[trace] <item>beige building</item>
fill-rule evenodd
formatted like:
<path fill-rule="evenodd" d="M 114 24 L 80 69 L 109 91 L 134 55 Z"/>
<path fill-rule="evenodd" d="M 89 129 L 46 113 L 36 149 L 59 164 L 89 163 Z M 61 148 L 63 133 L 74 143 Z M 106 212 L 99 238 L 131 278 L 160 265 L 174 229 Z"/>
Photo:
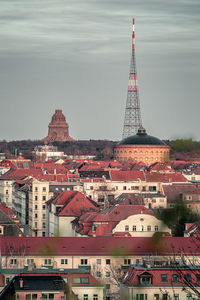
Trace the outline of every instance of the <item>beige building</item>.
<path fill-rule="evenodd" d="M 175 267 L 174 265 L 152 266 L 148 265 L 138 266 L 133 266 L 133 265 L 129 267 L 128 271 L 124 274 L 120 280 L 121 285 L 120 288 L 120 299 L 141 300 L 186 300 L 199 299 L 199 294 L 200 290 L 199 283 L 199 268 L 191 265 L 189 269 L 186 265 L 182 265 Z"/>
<path fill-rule="evenodd" d="M 33 179 L 32 184 L 31 183 L 28 199 L 29 197 L 29 225 L 34 233 L 34 236 L 38 236 L 42 237 L 46 236 L 46 201 L 49 200 L 52 195 L 53 194 L 49 192 L 49 182 L 37 181 L 39 180 Z"/>
<path fill-rule="evenodd" d="M 139 214 L 135 214 L 128 217 L 124 220 L 121 220 L 116 226 L 113 230 L 113 234 L 121 232 L 125 232 L 130 234 L 133 237 L 151 237 L 157 232 L 163 232 L 163 233 L 171 235 L 171 229 L 167 226 L 160 220 L 157 219 L 153 214 L 149 213 L 143 213 L 142 210 Z"/>
<path fill-rule="evenodd" d="M 119 274 L 131 264 L 138 264 L 143 261 L 146 257 L 150 257 L 158 263 L 182 262 L 184 254 L 185 263 L 198 263 L 200 252 L 198 244 L 194 242 L 194 238 L 166 237 L 156 241 L 156 244 L 152 243 L 152 238 L 145 237 L 141 238 L 125 237 L 95 237 L 83 238 L 79 237 L 65 238 L 59 238 L 21 237 L 19 238 L 0 238 L 1 261 L 2 269 L 8 268 L 9 269 L 24 268 L 24 266 L 33 265 L 36 269 L 46 268 L 61 269 L 70 268 L 68 269 L 86 268 L 91 271 L 96 278 L 102 280 L 106 287 L 106 295 L 112 297 L 116 292 L 117 286 L 119 291 L 119 287 L 114 279 L 120 277 Z M 181 244 L 181 253 L 180 251 Z"/>

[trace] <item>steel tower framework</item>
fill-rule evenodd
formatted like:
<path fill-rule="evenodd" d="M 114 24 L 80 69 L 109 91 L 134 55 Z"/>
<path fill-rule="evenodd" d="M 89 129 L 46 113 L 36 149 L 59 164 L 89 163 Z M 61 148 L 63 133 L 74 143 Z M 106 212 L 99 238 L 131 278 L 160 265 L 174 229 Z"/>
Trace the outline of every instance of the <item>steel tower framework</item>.
<path fill-rule="evenodd" d="M 124 122 L 123 133 L 122 139 L 136 134 L 138 130 L 142 125 L 140 106 L 139 96 L 138 89 L 138 81 L 136 68 L 135 51 L 135 32 L 134 28 L 135 22 L 133 18 L 133 23 L 132 44 L 132 53 L 130 71 L 129 76 L 128 89 L 126 105 Z"/>

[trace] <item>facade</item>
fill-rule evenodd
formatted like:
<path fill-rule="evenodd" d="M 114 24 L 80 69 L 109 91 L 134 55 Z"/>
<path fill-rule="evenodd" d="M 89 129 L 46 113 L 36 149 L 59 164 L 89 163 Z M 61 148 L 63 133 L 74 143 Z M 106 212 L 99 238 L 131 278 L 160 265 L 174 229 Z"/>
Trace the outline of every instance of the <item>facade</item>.
<path fill-rule="evenodd" d="M 194 238 L 185 238 L 165 237 L 154 243 L 150 237 L 139 238 L 129 237 L 82 237 L 60 238 L 22 237 L 4 238 L 0 238 L 1 262 L 2 269 L 9 269 L 24 268 L 25 265 L 33 264 L 35 269 L 47 268 L 50 269 L 63 269 L 67 268 L 71 269 L 86 268 L 98 279 L 99 279 L 106 285 L 106 296 L 111 298 L 115 293 L 117 288 L 119 288 L 115 279 L 119 278 L 119 274 L 123 275 L 123 271 L 131 264 L 141 264 L 145 258 L 150 258 L 158 264 L 180 263 L 184 259 L 185 263 L 191 263 L 198 264 L 200 252 L 199 241 L 195 242 Z"/>
<path fill-rule="evenodd" d="M 200 287 L 200 270 L 198 266 L 192 266 L 188 267 L 184 266 L 179 266 L 177 267 L 168 265 L 170 266 L 145 266 L 130 266 L 128 270 L 122 277 L 120 280 L 121 284 L 120 293 L 121 299 L 140 300 L 168 300 L 172 299 L 177 300 L 186 300 L 199 299 Z"/>
<path fill-rule="evenodd" d="M 65 291 L 65 283 L 62 277 L 57 275 L 58 276 L 48 274 L 48 275 L 29 274 L 29 275 L 22 274 L 19 276 L 15 276 L 8 284 L 0 294 L 0 299 L 22 299 L 26 300 L 44 299 L 51 300 L 49 299 L 62 300 L 67 299 Z"/>
<path fill-rule="evenodd" d="M 156 162 L 165 162 L 169 160 L 170 147 L 162 141 L 157 138 L 147 135 L 147 134 L 144 128 L 140 128 L 137 134 L 124 139 L 114 148 L 114 158 L 120 162 L 132 161 L 135 162 L 142 162 L 146 164 L 146 165 L 150 165 Z"/>
<path fill-rule="evenodd" d="M 44 294 L 52 294 L 52 290 L 47 292 L 47 287 L 46 280 L 49 280 L 48 287 L 52 280 L 56 280 L 59 275 L 59 282 L 64 285 L 65 288 L 63 290 L 66 298 L 71 300 L 88 298 L 89 299 L 104 300 L 104 287 L 95 277 L 91 275 L 90 271 L 85 269 L 39 269 L 35 270 L 19 269 L 2 269 L 1 272 L 2 279 L 0 276 L 0 290 L 7 284 L 12 283 L 14 279 L 19 278 L 23 278 L 25 283 L 27 284 L 26 278 L 31 279 L 37 283 L 38 290 L 36 290 L 36 284 L 32 286 L 33 290 L 28 292 L 26 288 L 26 293 L 32 296 L 32 299 L 44 299 L 48 299 Z M 41 290 L 38 288 L 42 286 L 39 281 L 43 280 L 44 277 L 44 282 L 43 291 L 43 296 Z M 53 295 L 49 296 L 49 299 L 58 299 L 57 298 L 60 294 L 56 293 L 53 298 Z M 24 296 L 25 291 L 22 287 L 19 292 L 24 293 L 20 296 Z M 35 293 L 35 298 L 33 296 Z M 4 288 L 7 289 L 8 287 Z M 37 298 L 36 297 L 37 293 Z"/>
<path fill-rule="evenodd" d="M 33 232 L 34 236 L 38 236 L 42 237 L 46 236 L 46 201 L 49 200 L 52 195 L 53 194 L 49 192 L 49 182 L 41 181 L 39 181 L 35 179 L 33 179 L 30 188 L 28 197 L 29 201 L 29 225 Z"/>
<path fill-rule="evenodd" d="M 98 206 L 95 202 L 88 198 L 83 194 L 77 191 L 62 191 L 55 196 L 47 202 L 47 236 L 74 236 L 74 231 L 72 227 L 72 221 L 77 217 L 81 215 L 87 211 L 97 211 L 99 210 Z"/>
<path fill-rule="evenodd" d="M 116 205 L 98 212 L 89 212 L 82 215 L 75 224 L 76 231 L 77 235 L 92 236 L 105 236 L 120 235 L 136 237 L 151 237 L 157 232 L 161 232 L 168 235 L 171 235 L 171 231 L 162 221 L 158 220 L 150 210 L 146 208 L 142 205 L 122 205 L 116 204 Z"/>
<path fill-rule="evenodd" d="M 66 122 L 65 116 L 63 115 L 62 110 L 58 109 L 56 109 L 51 121 L 49 124 L 48 129 L 48 136 L 43 139 L 44 142 L 52 142 L 56 141 L 61 142 L 69 141 L 73 141 L 73 137 L 72 139 L 69 135 L 69 130 L 68 132 L 69 127 L 67 123 Z"/>

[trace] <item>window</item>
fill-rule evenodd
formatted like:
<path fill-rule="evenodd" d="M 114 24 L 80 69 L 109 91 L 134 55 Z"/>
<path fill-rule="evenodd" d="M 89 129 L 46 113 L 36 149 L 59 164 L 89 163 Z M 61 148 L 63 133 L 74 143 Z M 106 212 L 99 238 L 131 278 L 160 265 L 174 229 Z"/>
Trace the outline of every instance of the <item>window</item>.
<path fill-rule="evenodd" d="M 168 282 L 167 278 L 167 274 L 161 274 L 161 281 L 164 282 Z"/>
<path fill-rule="evenodd" d="M 106 276 L 107 278 L 110 277 L 110 272 L 106 272 Z"/>
<path fill-rule="evenodd" d="M 17 263 L 17 259 L 10 259 L 10 264 L 12 265 L 16 265 Z"/>
<path fill-rule="evenodd" d="M 109 265 L 110 265 L 110 259 L 106 259 L 106 264 Z"/>
<path fill-rule="evenodd" d="M 179 294 L 174 294 L 174 300 L 179 300 Z"/>
<path fill-rule="evenodd" d="M 101 259 L 97 259 L 97 264 L 101 265 Z"/>
<path fill-rule="evenodd" d="M 110 289 L 110 284 L 106 284 L 106 289 Z"/>
<path fill-rule="evenodd" d="M 37 222 L 35 222 L 35 228 L 37 228 Z"/>
<path fill-rule="evenodd" d="M 129 231 L 129 225 L 125 225 L 125 231 Z"/>
<path fill-rule="evenodd" d="M 141 225 L 140 227 L 140 231 L 144 231 L 144 225 Z"/>
<path fill-rule="evenodd" d="M 83 296 L 83 300 L 88 300 L 88 294 L 84 294 Z"/>
<path fill-rule="evenodd" d="M 38 199 L 38 196 L 35 196 L 35 201 L 39 200 Z"/>
<path fill-rule="evenodd" d="M 52 293 L 49 294 L 49 299 L 54 299 L 54 294 Z M 62 299 L 62 298 L 61 297 L 61 299 Z"/>
<path fill-rule="evenodd" d="M 96 274 L 99 279 L 101 276 L 101 272 L 99 271 L 98 270 Z"/>
<path fill-rule="evenodd" d="M 43 187 L 42 191 L 45 192 L 46 192 L 46 187 Z"/>
<path fill-rule="evenodd" d="M 147 294 L 136 294 L 136 300 L 147 300 Z"/>
<path fill-rule="evenodd" d="M 90 190 L 93 190 L 93 186 L 90 186 Z"/>
<path fill-rule="evenodd" d="M 148 225 L 147 227 L 147 231 L 151 231 L 151 225 Z"/>
<path fill-rule="evenodd" d="M 61 264 L 63 265 L 64 264 L 68 264 L 68 259 L 61 259 Z"/>
<path fill-rule="evenodd" d="M 137 226 L 133 225 L 132 230 L 135 231 L 136 231 L 136 227 Z"/>
<path fill-rule="evenodd" d="M 38 299 L 38 295 L 36 294 L 32 294 L 32 300 L 37 300 Z"/>
<path fill-rule="evenodd" d="M 200 274 L 197 274 L 196 277 L 196 281 L 199 282 L 200 282 Z"/>
<path fill-rule="evenodd" d="M 46 209 L 46 205 L 43 205 L 42 208 L 44 211 Z"/>
<path fill-rule="evenodd" d="M 31 300 L 31 294 L 26 294 L 26 298 L 24 299 L 29 300 L 30 299 Z"/>
<path fill-rule="evenodd" d="M 81 259 L 81 265 L 87 265 L 88 261 L 87 259 Z"/>
<path fill-rule="evenodd" d="M 131 263 L 131 259 L 124 259 L 124 265 L 130 265 Z"/>
<path fill-rule="evenodd" d="M 37 192 L 38 191 L 38 187 L 35 187 L 35 191 Z"/>
<path fill-rule="evenodd" d="M 155 225 L 155 230 L 157 233 L 158 229 L 158 225 Z"/>
<path fill-rule="evenodd" d="M 27 259 L 27 264 L 29 265 L 34 263 L 34 259 Z"/>
<path fill-rule="evenodd" d="M 191 294 L 187 294 L 186 296 L 186 300 L 192 300 L 192 295 Z"/>
<path fill-rule="evenodd" d="M 42 232 L 42 237 L 45 237 L 46 235 L 46 233 L 44 232 Z"/>
<path fill-rule="evenodd" d="M 98 294 L 94 294 L 93 296 L 93 300 L 98 300 Z"/>
<path fill-rule="evenodd" d="M 89 282 L 89 277 L 81 277 L 80 279 L 80 283 L 84 284 L 88 284 Z"/>
<path fill-rule="evenodd" d="M 51 259 L 45 259 L 44 262 L 45 265 L 51 265 Z"/>
<path fill-rule="evenodd" d="M 45 201 L 46 201 L 46 196 L 42 196 L 42 200 Z"/>
<path fill-rule="evenodd" d="M 191 276 L 188 272 L 185 276 L 185 280 L 188 282 L 189 282 L 193 281 L 191 280 Z"/>
<path fill-rule="evenodd" d="M 42 214 L 42 218 L 45 219 L 46 218 L 46 214 Z"/>
<path fill-rule="evenodd" d="M 125 186 L 123 186 L 123 190 L 126 190 L 127 187 Z"/>
<path fill-rule="evenodd" d="M 36 212 L 35 216 L 36 220 L 38 216 Z"/>
<path fill-rule="evenodd" d="M 39 209 L 38 208 L 37 204 L 36 206 L 35 204 L 35 210 Z"/>
<path fill-rule="evenodd" d="M 179 277 L 178 274 L 173 274 L 172 278 L 173 282 L 178 282 L 179 281 Z"/>
<path fill-rule="evenodd" d="M 42 293 L 42 299 L 48 299 L 48 294 L 44 293 Z"/>
<path fill-rule="evenodd" d="M 8 190 L 6 190 L 6 194 L 8 194 Z"/>

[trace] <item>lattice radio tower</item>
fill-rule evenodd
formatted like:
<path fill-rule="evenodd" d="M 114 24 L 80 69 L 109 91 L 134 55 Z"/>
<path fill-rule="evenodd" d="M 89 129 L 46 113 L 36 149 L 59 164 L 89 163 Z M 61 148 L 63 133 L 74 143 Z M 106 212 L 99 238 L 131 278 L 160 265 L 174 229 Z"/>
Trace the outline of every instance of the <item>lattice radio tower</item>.
<path fill-rule="evenodd" d="M 134 28 L 135 22 L 133 18 L 133 23 L 132 44 L 132 53 L 130 71 L 129 76 L 128 89 L 126 105 L 125 114 L 124 125 L 123 130 L 123 134 L 122 138 L 125 138 L 129 136 L 134 135 L 136 134 L 138 130 L 142 125 L 140 106 L 139 96 L 138 89 L 138 81 L 136 68 L 135 53 L 135 33 Z"/>

